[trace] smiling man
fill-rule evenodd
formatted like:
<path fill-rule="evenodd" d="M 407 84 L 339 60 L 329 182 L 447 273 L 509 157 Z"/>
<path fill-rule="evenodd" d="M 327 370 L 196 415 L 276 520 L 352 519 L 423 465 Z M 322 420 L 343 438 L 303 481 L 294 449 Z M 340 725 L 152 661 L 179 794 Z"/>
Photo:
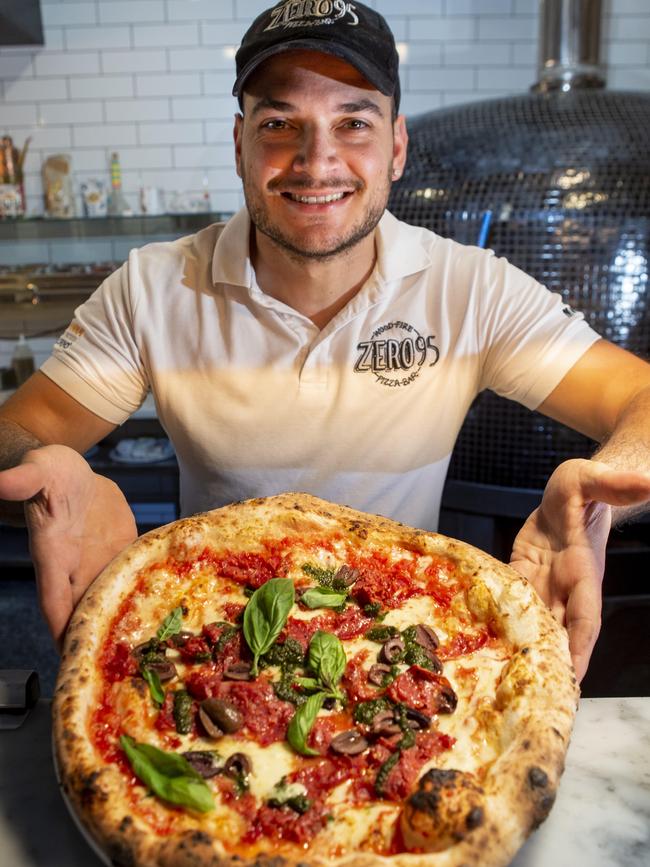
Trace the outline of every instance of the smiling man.
<path fill-rule="evenodd" d="M 76 601 L 109 559 L 136 535 L 133 517 L 119 489 L 87 465 L 81 454 L 128 418 L 151 390 L 179 460 L 184 515 L 244 498 L 301 490 L 428 529 L 436 528 L 443 483 L 455 438 L 475 395 L 486 387 L 549 415 L 604 443 L 594 460 L 566 461 L 550 478 L 541 507 L 529 518 L 515 542 L 512 559 L 568 629 L 577 675 L 583 675 L 599 629 L 604 552 L 610 524 L 650 498 L 650 366 L 599 338 L 578 314 L 567 315 L 562 300 L 491 252 L 468 247 L 396 220 L 386 209 L 391 184 L 403 172 L 407 150 L 406 123 L 399 110 L 398 54 L 384 18 L 360 3 L 328 0 L 318 3 L 284 2 L 261 14 L 248 31 L 237 54 L 235 156 L 247 206 L 230 220 L 174 242 L 139 249 L 82 305 L 48 361 L 0 410 L 0 494 L 7 514 L 26 514 L 43 611 L 54 636 L 60 640 Z"/>

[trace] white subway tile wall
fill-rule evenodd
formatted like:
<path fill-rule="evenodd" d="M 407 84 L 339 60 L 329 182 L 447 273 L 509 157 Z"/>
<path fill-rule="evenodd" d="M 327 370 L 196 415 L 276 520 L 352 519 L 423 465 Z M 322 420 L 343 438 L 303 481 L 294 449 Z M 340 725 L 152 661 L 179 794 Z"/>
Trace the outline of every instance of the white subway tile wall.
<path fill-rule="evenodd" d="M 29 136 L 33 137 L 26 167 L 27 212 L 42 213 L 41 163 L 47 156 L 61 151 L 70 154 L 77 184 L 93 176 L 108 181 L 110 154 L 114 149 L 120 153 L 126 196 L 136 207 L 140 185 L 157 185 L 170 195 L 177 191 L 201 193 L 207 181 L 214 210 L 235 210 L 242 202 L 240 183 L 233 168 L 231 120 L 238 106 L 230 94 L 236 46 L 248 25 L 269 3 L 265 0 L 41 0 L 46 46 L 0 48 L 0 134 L 10 134 L 19 146 Z M 387 17 L 398 41 L 402 60 L 403 109 L 408 117 L 443 106 L 525 92 L 537 76 L 538 1 L 532 0 L 366 0 Z M 604 0 L 603 53 L 610 88 L 650 90 L 650 0 Z M 0 262 L 9 263 L 16 254 L 11 245 L 0 245 Z M 82 249 L 49 251 L 50 256 L 89 254 Z M 101 242 L 93 254 L 123 253 Z M 34 258 L 43 253 L 42 245 L 34 245 Z"/>

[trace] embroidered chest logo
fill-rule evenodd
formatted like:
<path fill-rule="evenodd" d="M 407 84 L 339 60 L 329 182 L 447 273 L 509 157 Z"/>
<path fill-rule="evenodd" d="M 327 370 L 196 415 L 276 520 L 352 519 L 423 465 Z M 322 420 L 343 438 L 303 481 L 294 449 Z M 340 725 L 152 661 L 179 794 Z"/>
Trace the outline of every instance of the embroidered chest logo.
<path fill-rule="evenodd" d="M 379 384 L 394 388 L 407 386 L 416 380 L 424 367 L 432 367 L 439 361 L 440 353 L 435 343 L 435 335 L 422 335 L 410 324 L 400 321 L 392 321 L 378 327 L 371 335 L 370 339 L 357 344 L 358 355 L 353 371 L 360 373 L 371 370 Z"/>
<path fill-rule="evenodd" d="M 348 15 L 348 24 L 355 26 L 359 24 L 359 19 L 355 12 L 355 5 L 345 0 L 287 0 L 271 10 L 270 14 L 271 18 L 270 23 L 266 26 L 265 31 L 273 30 L 280 27 L 285 28 L 309 26 L 328 25 Z"/>

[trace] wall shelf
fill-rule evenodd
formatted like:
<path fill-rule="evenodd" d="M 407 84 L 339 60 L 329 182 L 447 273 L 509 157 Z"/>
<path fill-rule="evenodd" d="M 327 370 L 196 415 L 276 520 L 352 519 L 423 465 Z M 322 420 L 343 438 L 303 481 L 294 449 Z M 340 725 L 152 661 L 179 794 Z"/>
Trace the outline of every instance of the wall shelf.
<path fill-rule="evenodd" d="M 113 236 L 142 236 L 174 234 L 178 235 L 189 234 L 216 222 L 227 220 L 232 214 L 228 212 L 211 212 L 155 215 L 141 215 L 129 217 L 50 219 L 41 218 L 12 220 L 0 220 L 0 240 L 10 241 L 41 240 L 61 238 L 74 239 Z"/>

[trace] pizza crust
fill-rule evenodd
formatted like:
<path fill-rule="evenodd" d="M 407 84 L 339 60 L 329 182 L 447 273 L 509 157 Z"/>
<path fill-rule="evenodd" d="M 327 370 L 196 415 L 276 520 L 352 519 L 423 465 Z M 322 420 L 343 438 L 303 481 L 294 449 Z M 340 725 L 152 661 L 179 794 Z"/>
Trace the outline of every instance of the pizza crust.
<path fill-rule="evenodd" d="M 252 500 L 188 518 L 147 533 L 114 559 L 90 587 L 74 614 L 67 633 L 53 707 L 54 746 L 63 789 L 82 822 L 115 865 L 159 865 L 163 867 L 242 867 L 241 857 L 228 855 L 222 845 L 200 829 L 200 818 L 187 820 L 195 826 L 164 838 L 152 833 L 126 802 L 123 776 L 114 765 L 101 765 L 88 737 L 88 712 L 98 700 L 97 658 L 108 624 L 133 587 L 134 576 L 144 567 L 171 556 L 190 558 L 211 543 L 246 552 L 261 539 L 331 533 L 342 529 L 362 542 L 373 541 L 449 558 L 465 573 L 472 576 L 467 602 L 476 618 L 494 628 L 516 648 L 497 688 L 498 731 L 493 733 L 502 751 L 479 784 L 460 775 L 472 797 L 457 796 L 459 815 L 464 818 L 463 835 L 458 830 L 458 819 L 433 809 L 430 797 L 428 814 L 423 799 L 403 812 L 402 830 L 417 827 L 417 845 L 425 846 L 428 835 L 435 841 L 430 848 L 440 848 L 440 826 L 459 840 L 444 850 L 385 857 L 365 852 L 330 860 L 308 851 L 286 856 L 260 856 L 246 863 L 258 867 L 303 867 L 330 864 L 363 867 L 385 863 L 394 867 L 459 867 L 466 864 L 493 867 L 507 864 L 530 832 L 543 821 L 552 806 L 563 767 L 579 693 L 569 654 L 567 637 L 528 582 L 515 571 L 469 545 L 436 534 L 408 528 L 393 521 L 322 501 L 306 494 L 284 494 L 276 497 Z M 476 807 L 482 807 L 481 821 L 476 824 Z"/>

